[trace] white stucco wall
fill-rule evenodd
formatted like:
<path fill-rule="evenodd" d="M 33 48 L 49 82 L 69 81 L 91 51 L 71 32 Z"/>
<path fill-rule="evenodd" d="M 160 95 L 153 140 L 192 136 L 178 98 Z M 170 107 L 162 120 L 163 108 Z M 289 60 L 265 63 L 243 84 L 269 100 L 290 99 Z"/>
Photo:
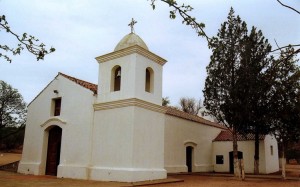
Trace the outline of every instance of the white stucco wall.
<path fill-rule="evenodd" d="M 278 145 L 277 141 L 274 136 L 268 135 L 267 136 L 266 134 L 264 143 L 265 151 L 265 162 L 266 160 L 265 169 L 266 173 L 271 173 L 279 171 L 279 160 L 278 149 Z M 271 152 L 271 145 L 273 148 L 273 155 Z"/>
<path fill-rule="evenodd" d="M 98 93 L 99 97 L 97 102 L 107 102 L 119 100 L 123 99 L 136 98 L 141 99 L 161 106 L 162 90 L 162 66 L 139 54 L 135 53 L 127 56 L 122 57 L 105 62 L 99 64 L 99 70 Z M 121 87 L 120 91 L 111 92 L 111 70 L 118 64 L 121 68 Z M 147 67 L 151 67 L 154 72 L 154 86 L 153 93 L 149 93 L 145 91 L 145 73 Z"/>
<path fill-rule="evenodd" d="M 269 139 L 267 135 L 265 141 L 261 140 L 259 146 L 259 169 L 260 173 L 266 173 L 275 172 L 279 170 L 279 167 L 277 167 L 276 166 L 276 162 L 278 166 L 278 156 L 277 157 L 277 163 L 275 160 L 276 160 L 276 156 L 274 155 L 278 155 L 278 152 L 275 147 L 275 142 L 273 141 L 269 141 Z M 229 172 L 230 168 L 229 167 L 229 152 L 233 150 L 233 146 L 231 141 L 217 141 L 213 142 L 213 157 L 214 171 L 217 172 Z M 245 172 L 248 173 L 253 173 L 254 171 L 254 154 L 255 148 L 254 141 L 238 141 L 238 151 L 239 151 L 243 152 L 243 156 Z M 223 155 L 224 160 L 224 164 L 216 164 L 216 155 Z M 271 142 L 273 146 L 274 143 L 274 154 L 271 158 L 269 148 L 269 145 Z M 274 161 L 275 165 L 271 165 Z M 270 143 L 266 143 L 266 142 L 270 142 Z M 268 145 L 267 147 L 265 146 Z M 267 160 L 270 159 L 272 160 Z"/>
<path fill-rule="evenodd" d="M 205 125 L 190 121 L 180 118 L 168 115 L 165 115 L 165 165 L 165 169 L 170 173 L 183 172 L 187 172 L 186 159 L 186 146 L 192 145 L 194 147 L 192 172 L 208 171 L 213 171 L 212 154 L 212 142 L 215 137 L 221 132 L 221 129 Z"/>
<path fill-rule="evenodd" d="M 91 179 L 95 180 L 131 182 L 166 178 L 166 172 L 163 167 L 164 167 L 164 143 L 164 114 L 148 110 L 134 106 L 129 106 L 125 107 L 95 111 L 93 135 L 93 150 L 91 166 Z"/>
<path fill-rule="evenodd" d="M 80 178 L 86 178 L 87 174 L 84 167 L 88 165 L 90 158 L 91 147 L 89 146 L 91 141 L 91 129 L 93 117 L 93 104 L 95 101 L 95 97 L 91 91 L 59 75 L 42 91 L 28 107 L 28 117 L 26 125 L 24 144 L 22 158 L 17 172 L 28 174 L 42 175 L 45 174 L 48 140 L 48 129 L 53 125 L 57 125 L 62 128 L 62 137 L 60 158 L 60 162 L 57 177 Z M 51 116 L 52 110 L 51 104 L 53 99 L 61 96 L 61 111 L 60 116 Z M 53 90 L 58 90 L 58 94 L 54 94 Z"/>

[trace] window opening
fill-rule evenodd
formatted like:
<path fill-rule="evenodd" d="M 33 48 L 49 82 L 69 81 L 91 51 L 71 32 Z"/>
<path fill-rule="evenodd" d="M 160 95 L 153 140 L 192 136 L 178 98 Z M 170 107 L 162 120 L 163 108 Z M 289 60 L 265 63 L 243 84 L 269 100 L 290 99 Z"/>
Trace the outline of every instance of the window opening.
<path fill-rule="evenodd" d="M 113 72 L 113 91 L 120 91 L 121 85 L 121 68 L 119 65 Z"/>
<path fill-rule="evenodd" d="M 58 99 L 54 99 L 54 116 L 59 116 L 61 111 L 61 98 L 56 98 Z"/>

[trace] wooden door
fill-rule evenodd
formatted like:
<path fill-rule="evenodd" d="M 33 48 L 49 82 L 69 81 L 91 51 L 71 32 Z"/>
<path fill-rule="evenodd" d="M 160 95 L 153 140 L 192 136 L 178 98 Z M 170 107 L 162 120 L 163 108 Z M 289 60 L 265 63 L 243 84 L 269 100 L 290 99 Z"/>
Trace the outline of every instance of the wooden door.
<path fill-rule="evenodd" d="M 61 142 L 62 130 L 60 127 L 56 126 L 49 130 L 48 145 L 47 153 L 46 170 L 46 175 L 52 175 L 56 176 L 57 174 L 57 167 L 59 164 L 60 160 L 60 156 Z"/>

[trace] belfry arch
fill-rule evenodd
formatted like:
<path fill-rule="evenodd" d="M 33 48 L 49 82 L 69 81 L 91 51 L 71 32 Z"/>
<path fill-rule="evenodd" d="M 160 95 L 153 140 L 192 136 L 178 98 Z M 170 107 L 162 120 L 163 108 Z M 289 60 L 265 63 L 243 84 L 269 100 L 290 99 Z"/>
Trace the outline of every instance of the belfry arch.
<path fill-rule="evenodd" d="M 117 65 L 118 66 L 113 67 L 111 71 L 111 90 L 112 92 L 116 91 L 120 91 L 121 87 L 121 67 Z"/>
<path fill-rule="evenodd" d="M 152 68 L 148 67 L 147 69 L 146 67 L 145 76 L 145 91 L 151 93 L 153 93 L 154 89 L 154 72 Z"/>

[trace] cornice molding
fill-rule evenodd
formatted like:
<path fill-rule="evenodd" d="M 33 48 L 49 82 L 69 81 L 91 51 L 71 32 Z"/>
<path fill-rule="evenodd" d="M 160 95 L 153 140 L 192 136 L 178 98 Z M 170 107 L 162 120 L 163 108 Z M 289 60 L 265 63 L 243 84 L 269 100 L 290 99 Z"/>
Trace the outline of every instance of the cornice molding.
<path fill-rule="evenodd" d="M 135 98 L 130 98 L 132 99 L 127 99 L 115 101 L 110 102 L 100 103 L 94 104 L 94 109 L 95 111 L 112 109 L 117 108 L 119 108 L 131 106 L 135 106 L 139 107 L 153 111 L 161 113 L 166 113 L 167 110 L 166 107 L 165 107 L 148 102 Z"/>
<path fill-rule="evenodd" d="M 39 126 L 43 127 L 50 123 L 56 122 L 54 123 L 66 124 L 66 121 L 60 118 L 56 117 L 52 117 L 46 121 L 42 124 Z"/>
<path fill-rule="evenodd" d="M 163 66 L 167 61 L 166 60 L 151 52 L 138 45 L 135 45 L 113 52 L 97 57 L 96 56 L 96 60 L 100 63 L 106 62 L 114 59 L 129 55 L 135 53 L 139 54 L 157 63 L 158 64 Z"/>

